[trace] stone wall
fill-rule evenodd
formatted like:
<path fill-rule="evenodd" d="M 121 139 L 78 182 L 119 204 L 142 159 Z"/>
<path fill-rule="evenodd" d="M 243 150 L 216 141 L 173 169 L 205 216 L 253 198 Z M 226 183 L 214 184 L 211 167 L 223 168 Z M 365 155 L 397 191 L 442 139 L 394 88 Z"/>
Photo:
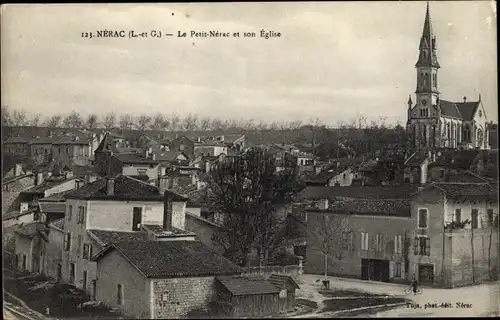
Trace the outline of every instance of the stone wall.
<path fill-rule="evenodd" d="M 302 265 L 292 265 L 288 266 L 272 266 L 256 267 L 244 268 L 242 274 L 247 275 L 261 275 L 266 278 L 270 277 L 271 274 L 275 274 L 288 275 L 295 279 L 295 280 L 299 280 L 303 273 L 303 269 Z"/>
<path fill-rule="evenodd" d="M 157 319 L 162 318 L 181 318 L 186 317 L 189 312 L 201 310 L 208 310 L 210 302 L 214 302 L 216 298 L 215 277 L 200 277 L 151 280 L 153 289 L 153 318 Z"/>

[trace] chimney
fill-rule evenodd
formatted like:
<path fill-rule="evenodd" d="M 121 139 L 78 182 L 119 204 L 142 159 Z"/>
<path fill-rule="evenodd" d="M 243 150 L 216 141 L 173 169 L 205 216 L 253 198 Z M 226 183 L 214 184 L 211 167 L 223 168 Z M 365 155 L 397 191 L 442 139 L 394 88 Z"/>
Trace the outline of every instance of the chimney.
<path fill-rule="evenodd" d="M 156 159 L 156 153 L 152 152 L 151 154 L 151 158 L 154 162 Z"/>
<path fill-rule="evenodd" d="M 113 196 L 114 194 L 114 179 L 110 178 L 107 178 L 106 181 L 106 195 L 109 196 Z"/>
<path fill-rule="evenodd" d="M 467 101 L 467 97 L 465 96 L 463 98 L 465 104 Z"/>
<path fill-rule="evenodd" d="M 318 206 L 320 210 L 324 210 L 328 209 L 328 199 L 326 198 L 324 199 L 320 199 L 318 202 Z"/>
<path fill-rule="evenodd" d="M 35 185 L 39 185 L 43 183 L 44 177 L 43 179 L 43 174 L 42 172 L 38 172 L 36 175 Z"/>
<path fill-rule="evenodd" d="M 149 157 L 149 149 L 146 149 L 145 152 L 145 158 L 148 159 Z"/>
<path fill-rule="evenodd" d="M 337 168 L 341 167 L 340 166 L 340 162 L 338 160 L 337 162 Z"/>
<path fill-rule="evenodd" d="M 321 166 L 315 166 L 315 173 L 318 174 L 321 172 Z"/>
<path fill-rule="evenodd" d="M 172 231 L 172 219 L 173 203 L 171 195 L 168 191 L 164 191 L 164 205 L 163 226 L 163 230 L 166 231 Z"/>
<path fill-rule="evenodd" d="M 17 177 L 21 175 L 22 169 L 22 164 L 15 164 L 15 170 L 14 174 L 16 178 Z"/>

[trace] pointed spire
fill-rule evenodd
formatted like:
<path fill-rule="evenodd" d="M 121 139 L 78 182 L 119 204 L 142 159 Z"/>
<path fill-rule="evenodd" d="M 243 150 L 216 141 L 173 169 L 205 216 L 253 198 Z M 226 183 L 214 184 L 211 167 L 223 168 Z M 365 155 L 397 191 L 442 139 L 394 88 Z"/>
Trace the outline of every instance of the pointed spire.
<path fill-rule="evenodd" d="M 433 67 L 440 68 L 439 64 L 437 60 L 436 49 L 436 38 L 433 34 L 432 25 L 430 15 L 430 11 L 429 2 L 427 2 L 426 14 L 422 33 L 419 48 L 420 52 L 418 61 L 416 65 L 417 67 L 422 66 L 429 67 Z"/>
<path fill-rule="evenodd" d="M 412 102 L 411 95 L 409 95 L 408 104 L 410 106 L 412 106 Z"/>
<path fill-rule="evenodd" d="M 479 102 L 481 102 L 481 94 L 479 93 L 478 103 Z"/>

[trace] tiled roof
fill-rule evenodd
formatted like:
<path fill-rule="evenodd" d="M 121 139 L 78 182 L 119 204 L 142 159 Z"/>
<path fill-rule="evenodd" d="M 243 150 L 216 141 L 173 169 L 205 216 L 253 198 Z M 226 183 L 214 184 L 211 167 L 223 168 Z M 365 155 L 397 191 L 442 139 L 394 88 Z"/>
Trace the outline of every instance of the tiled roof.
<path fill-rule="evenodd" d="M 234 134 L 230 134 L 228 135 L 224 135 L 224 142 L 227 143 L 232 143 L 240 139 L 245 138 L 245 135 Z"/>
<path fill-rule="evenodd" d="M 376 160 L 369 160 L 369 161 L 362 163 L 359 169 L 359 171 L 376 171 L 379 166 L 379 162 Z"/>
<path fill-rule="evenodd" d="M 420 166 L 427 158 L 428 160 L 428 153 L 424 152 L 415 152 L 405 161 L 405 165 L 408 166 Z"/>
<path fill-rule="evenodd" d="M 441 110 L 442 115 L 444 116 L 456 118 L 462 118 L 462 116 L 460 112 L 456 103 L 444 100 L 439 100 L 439 103 Z"/>
<path fill-rule="evenodd" d="M 70 137 L 65 136 L 67 137 L 55 137 L 52 143 L 57 145 L 59 144 L 63 144 L 82 145 L 87 145 L 92 142 L 91 138 Z"/>
<path fill-rule="evenodd" d="M 241 272 L 240 268 L 227 259 L 205 246 L 200 241 L 144 241 L 139 240 L 135 241 L 116 242 L 102 251 L 94 257 L 95 261 L 99 260 L 110 250 L 116 250 L 130 262 L 145 276 L 149 278 L 201 277 L 206 276 L 238 274 Z"/>
<path fill-rule="evenodd" d="M 100 179 L 92 183 L 87 184 L 65 195 L 65 198 L 70 199 L 99 200 L 113 200 L 132 201 L 136 200 L 151 201 L 164 201 L 164 195 L 160 193 L 158 187 L 149 184 L 123 175 L 120 175 L 114 178 L 114 194 L 110 196 L 107 195 L 106 190 L 106 179 Z M 186 198 L 173 192 L 169 191 L 173 201 L 186 201 Z"/>
<path fill-rule="evenodd" d="M 72 190 L 68 190 L 63 192 L 53 194 L 47 197 L 45 197 L 41 199 L 39 199 L 39 202 L 65 202 L 66 200 L 65 195 L 73 191 L 73 188 Z"/>
<path fill-rule="evenodd" d="M 115 157 L 123 163 L 130 164 L 157 164 L 160 162 L 157 160 L 148 159 L 141 155 L 137 154 L 116 154 Z"/>
<path fill-rule="evenodd" d="M 104 230 L 90 229 L 86 231 L 97 240 L 102 246 L 106 246 L 110 245 L 114 243 L 130 241 L 137 241 L 141 240 L 143 241 L 147 240 L 147 234 L 144 232 L 130 232 L 110 231 Z"/>
<path fill-rule="evenodd" d="M 40 184 L 29 189 L 25 191 L 22 192 L 24 193 L 42 193 L 63 183 L 78 178 L 76 177 L 72 177 L 68 179 L 67 180 L 65 176 L 52 176 L 48 178 L 47 178 Z"/>
<path fill-rule="evenodd" d="M 154 235 L 160 237 L 166 237 L 170 236 L 174 237 L 179 236 L 193 236 L 197 235 L 192 232 L 183 230 L 176 228 L 172 228 L 171 231 L 165 231 L 161 225 L 156 225 L 144 224 L 146 225 L 142 225 L 143 229 L 150 232 Z"/>
<path fill-rule="evenodd" d="M 279 294 L 281 290 L 268 281 L 262 277 L 255 276 L 251 277 L 241 276 L 220 276 L 215 278 L 234 296 L 251 295 L 275 294 Z"/>
<path fill-rule="evenodd" d="M 7 220 L 17 218 L 26 215 L 34 213 L 36 210 L 35 208 L 31 208 L 24 212 L 20 212 L 19 210 L 11 211 L 7 212 L 2 215 L 2 220 Z"/>
<path fill-rule="evenodd" d="M 62 219 L 55 220 L 50 223 L 50 225 L 51 225 L 61 230 L 64 230 L 64 224 L 65 220 L 64 218 L 60 218 Z"/>
<path fill-rule="evenodd" d="M 342 200 L 336 200 L 329 203 L 328 211 L 344 214 L 369 215 L 384 215 L 395 216 L 410 217 L 410 199 L 344 199 Z"/>
<path fill-rule="evenodd" d="M 486 178 L 484 178 L 475 174 L 471 172 L 463 171 L 461 171 L 457 173 L 450 173 L 446 174 L 444 178 L 433 178 L 433 182 L 438 182 L 459 183 L 485 183 L 490 181 Z"/>
<path fill-rule="evenodd" d="M 20 226 L 14 231 L 19 234 L 27 237 L 31 239 L 38 235 L 40 231 L 41 232 L 47 231 L 48 229 L 46 225 L 40 222 L 36 222 Z"/>
<path fill-rule="evenodd" d="M 452 197 L 463 197 L 482 196 L 497 199 L 498 197 L 498 184 L 483 183 L 477 184 L 479 183 L 433 183 L 432 185 L 438 188 L 444 192 L 447 196 Z"/>
<path fill-rule="evenodd" d="M 42 212 L 49 213 L 65 213 L 66 209 L 66 207 L 65 203 L 44 202 L 43 202 L 39 202 L 40 211 Z"/>
<path fill-rule="evenodd" d="M 301 196 L 303 199 L 312 200 L 341 198 L 366 199 L 408 199 L 410 195 L 417 191 L 417 187 L 412 185 L 399 185 L 395 186 L 347 186 L 343 187 L 335 186 L 308 186 L 302 191 Z"/>
<path fill-rule="evenodd" d="M 469 170 L 474 162 L 480 151 L 476 150 L 441 150 L 436 157 L 436 161 L 429 164 L 429 167 L 441 166 L 445 167 Z"/>
<path fill-rule="evenodd" d="M 169 150 L 171 151 L 161 151 L 159 147 L 152 151 L 155 152 L 156 160 L 161 161 L 172 161 L 176 160 L 179 155 L 183 155 L 186 159 L 190 159 L 189 158 L 186 154 L 181 151 Z"/>
<path fill-rule="evenodd" d="M 271 275 L 268 280 L 270 282 L 277 287 L 281 289 L 284 289 L 288 283 L 290 284 L 297 289 L 299 289 L 300 288 L 296 282 L 295 282 L 291 276 L 285 275 L 271 274 Z"/>
<path fill-rule="evenodd" d="M 15 144 L 26 143 L 30 142 L 28 141 L 30 140 L 24 137 L 14 136 L 15 137 L 10 137 L 4 141 L 4 144 L 8 144 L 10 143 Z"/>

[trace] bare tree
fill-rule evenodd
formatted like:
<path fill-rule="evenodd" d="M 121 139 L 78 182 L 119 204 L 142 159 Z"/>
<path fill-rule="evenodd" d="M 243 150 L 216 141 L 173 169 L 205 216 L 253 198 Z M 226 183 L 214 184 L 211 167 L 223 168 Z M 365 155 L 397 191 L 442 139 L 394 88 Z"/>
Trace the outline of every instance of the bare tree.
<path fill-rule="evenodd" d="M 69 128 L 79 128 L 83 127 L 83 121 L 80 115 L 80 114 L 73 110 L 68 116 L 64 118 L 63 122 L 63 126 Z"/>
<path fill-rule="evenodd" d="M 289 128 L 293 130 L 295 130 L 299 129 L 302 125 L 302 121 L 300 120 L 294 120 L 296 121 L 291 121 L 289 124 Z"/>
<path fill-rule="evenodd" d="M 179 116 L 177 113 L 173 113 L 175 114 L 170 115 L 169 120 L 170 129 L 171 131 L 175 131 L 179 130 L 179 126 L 181 121 Z"/>
<path fill-rule="evenodd" d="M 187 131 L 191 131 L 196 130 L 197 127 L 198 117 L 196 114 L 190 114 L 184 118 L 182 125 L 183 130 Z"/>
<path fill-rule="evenodd" d="M 106 130 L 109 130 L 115 127 L 116 123 L 116 116 L 112 111 L 111 113 L 107 113 L 104 117 L 102 122 L 103 126 Z"/>
<path fill-rule="evenodd" d="M 199 129 L 202 131 L 206 131 L 210 129 L 211 122 L 211 118 L 209 117 L 202 117 L 199 122 Z"/>
<path fill-rule="evenodd" d="M 131 130 L 133 127 L 134 123 L 134 119 L 129 115 L 127 114 L 120 117 L 120 121 L 119 123 L 120 129 L 125 130 Z"/>
<path fill-rule="evenodd" d="M 160 113 L 157 113 L 153 118 L 151 122 L 150 128 L 153 130 L 163 130 L 167 128 L 168 126 L 168 121 L 165 116 Z"/>
<path fill-rule="evenodd" d="M 11 118 L 11 122 L 13 126 L 23 126 L 27 125 L 28 121 L 26 112 L 23 110 L 13 110 Z"/>
<path fill-rule="evenodd" d="M 349 248 L 350 242 L 354 243 L 351 238 L 353 234 L 350 229 L 348 216 L 341 216 L 339 215 L 331 216 L 327 213 L 318 213 L 314 218 L 310 217 L 307 222 L 308 226 L 307 227 L 311 242 L 311 245 L 317 248 L 324 255 L 324 275 L 326 280 L 328 272 L 328 259 L 331 258 L 340 261 L 345 257 L 345 251 Z"/>
<path fill-rule="evenodd" d="M 85 123 L 85 128 L 89 130 L 93 130 L 97 128 L 98 123 L 98 119 L 97 115 L 93 114 L 92 114 L 88 116 Z"/>
<path fill-rule="evenodd" d="M 40 113 L 36 113 L 31 119 L 29 123 L 30 123 L 31 126 L 38 127 L 40 125 L 41 119 L 41 115 Z"/>
<path fill-rule="evenodd" d="M 211 128 L 214 130 L 218 130 L 223 129 L 223 125 L 224 127 L 223 121 L 219 118 L 213 118 L 211 121 Z"/>
<path fill-rule="evenodd" d="M 263 131 L 263 130 L 267 130 L 269 126 L 268 125 L 266 122 L 262 121 L 261 120 L 257 126 L 256 125 L 256 130 Z"/>
<path fill-rule="evenodd" d="M 246 120 L 243 125 L 243 128 L 246 130 L 250 131 L 255 129 L 255 126 L 254 119 L 250 118 L 251 119 Z"/>
<path fill-rule="evenodd" d="M 260 253 L 267 252 L 277 247 L 284 238 L 283 230 L 286 226 L 288 212 L 284 214 L 277 214 L 277 209 L 289 204 L 300 189 L 298 177 L 298 169 L 294 161 L 289 161 L 283 165 L 283 170 L 277 171 L 278 164 L 274 156 L 266 150 L 255 148 L 245 153 L 242 157 L 218 163 L 207 179 L 207 188 L 214 212 L 223 215 L 223 231 L 215 236 L 214 241 L 222 245 L 225 250 L 225 256 L 241 265 L 247 265 L 252 249 L 259 249 Z"/>
<path fill-rule="evenodd" d="M 146 115 L 140 115 L 136 120 L 136 127 L 139 131 L 144 132 L 149 126 L 152 120 L 151 117 L 150 117 Z"/>
<path fill-rule="evenodd" d="M 8 107 L 8 106 L 5 105 L 1 107 L 2 119 L 2 126 L 8 126 L 12 125 L 12 120 L 10 111 Z"/>
<path fill-rule="evenodd" d="M 59 115 L 56 115 L 52 116 L 45 121 L 44 125 L 49 128 L 56 128 L 60 126 L 62 119 L 63 118 Z"/>

